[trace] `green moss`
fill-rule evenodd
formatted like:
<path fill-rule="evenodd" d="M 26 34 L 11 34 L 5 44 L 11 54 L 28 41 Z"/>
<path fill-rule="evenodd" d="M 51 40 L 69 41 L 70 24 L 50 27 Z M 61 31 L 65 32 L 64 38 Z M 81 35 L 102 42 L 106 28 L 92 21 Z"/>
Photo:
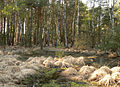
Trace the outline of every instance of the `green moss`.
<path fill-rule="evenodd" d="M 42 70 L 38 70 L 38 73 L 31 76 L 26 77 L 22 82 L 22 84 L 27 85 L 29 84 L 29 87 L 31 87 L 33 84 L 38 83 L 39 85 L 42 85 L 48 83 L 52 80 L 56 79 L 59 75 L 58 71 L 61 69 L 40 69 Z M 38 85 L 38 87 L 39 87 L 39 86 Z M 42 86 L 40 86 L 40 87 L 41 87 Z"/>

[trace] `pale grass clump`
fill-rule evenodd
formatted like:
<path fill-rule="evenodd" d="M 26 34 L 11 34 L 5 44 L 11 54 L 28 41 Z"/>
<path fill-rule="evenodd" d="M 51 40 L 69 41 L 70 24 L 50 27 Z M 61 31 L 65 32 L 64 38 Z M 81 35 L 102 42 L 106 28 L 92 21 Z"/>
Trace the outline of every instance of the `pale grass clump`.
<path fill-rule="evenodd" d="M 50 68 L 54 68 L 55 67 L 54 63 L 55 63 L 54 59 L 52 57 L 48 57 L 43 63 L 44 66 Z"/>
<path fill-rule="evenodd" d="M 76 65 L 80 67 L 84 66 L 85 64 L 85 58 L 83 57 L 73 58 L 75 57 L 69 56 L 67 57 L 63 57 L 63 62 L 68 63 L 71 65 Z"/>
<path fill-rule="evenodd" d="M 102 71 L 104 71 L 108 73 L 108 74 L 112 74 L 112 72 L 110 68 L 106 66 L 103 66 L 99 69 Z"/>
<path fill-rule="evenodd" d="M 50 68 L 54 68 L 55 67 L 54 62 L 55 61 L 45 60 L 43 63 L 44 66 Z"/>
<path fill-rule="evenodd" d="M 88 79 L 92 73 L 96 70 L 96 68 L 92 66 L 85 66 L 81 67 L 81 68 L 78 73 L 83 76 L 84 76 L 84 79 Z"/>
<path fill-rule="evenodd" d="M 73 65 L 71 65 L 68 63 L 63 60 L 65 59 L 55 59 L 55 61 L 54 65 L 59 68 L 68 68 L 72 66 Z"/>
<path fill-rule="evenodd" d="M 102 79 L 102 77 L 103 79 L 105 75 L 110 74 L 113 72 L 109 69 L 110 68 L 106 66 L 102 66 L 101 68 L 97 70 L 92 73 L 89 79 L 89 81 L 97 81 Z"/>
<path fill-rule="evenodd" d="M 68 64 L 74 65 L 76 61 L 76 58 L 72 57 L 73 56 L 68 56 L 68 58 L 63 58 L 63 62 L 70 63 Z"/>
<path fill-rule="evenodd" d="M 9 66 L 13 66 L 17 64 L 18 62 L 21 63 L 21 61 L 20 61 L 15 58 L 1 58 L 0 61 L 5 63 L 5 64 Z"/>
<path fill-rule="evenodd" d="M 0 55 L 3 55 L 4 53 L 1 49 L 0 51 Z"/>
<path fill-rule="evenodd" d="M 120 72 L 113 72 L 115 73 L 111 73 L 113 74 L 111 75 L 113 79 L 115 82 L 119 82 L 120 80 Z"/>
<path fill-rule="evenodd" d="M 73 66 L 71 65 L 70 64 L 63 61 L 62 63 L 62 67 L 60 68 L 68 68 Z"/>
<path fill-rule="evenodd" d="M 54 58 L 50 56 L 45 60 L 54 61 Z"/>
<path fill-rule="evenodd" d="M 61 68 L 62 66 L 62 61 L 56 61 L 54 64 L 55 66 Z"/>
<path fill-rule="evenodd" d="M 21 69 L 30 69 L 39 70 L 40 68 L 40 66 L 39 68 L 40 64 L 38 66 L 38 64 L 33 63 L 35 64 L 26 64 L 28 63 L 25 64 L 20 66 Z M 43 65 L 41 65 L 41 66 L 42 66 Z"/>
<path fill-rule="evenodd" d="M 109 74 L 107 75 L 105 75 L 103 79 L 102 77 L 101 81 L 100 79 L 98 83 L 100 84 L 98 85 L 104 85 L 105 87 L 109 87 L 115 84 L 115 82 L 111 75 Z"/>
<path fill-rule="evenodd" d="M 116 66 L 116 67 L 111 68 L 111 70 L 113 73 L 116 72 L 120 72 L 120 67 Z"/>
<path fill-rule="evenodd" d="M 64 76 L 68 76 L 73 75 L 73 76 L 78 74 L 76 69 L 75 69 L 71 67 L 69 68 L 68 68 L 60 73 L 62 74 L 60 75 Z"/>
<path fill-rule="evenodd" d="M 6 68 L 2 71 L 5 72 L 7 74 L 13 74 L 17 72 L 20 72 L 21 70 L 19 66 L 9 66 L 5 67 Z"/>
<path fill-rule="evenodd" d="M 74 76 L 70 76 L 66 77 L 67 79 L 78 82 L 83 80 L 83 77 L 81 75 L 78 75 Z"/>
<path fill-rule="evenodd" d="M 35 57 L 30 57 L 26 62 L 31 64 L 36 63 L 42 64 L 46 59 L 47 58 Z"/>
<path fill-rule="evenodd" d="M 76 65 L 80 66 L 81 67 L 85 65 L 85 58 L 83 56 L 76 58 L 76 62 L 75 60 Z"/>
<path fill-rule="evenodd" d="M 30 69 L 22 69 L 21 72 L 22 75 L 26 77 L 30 75 L 34 75 L 36 72 L 36 70 Z"/>
<path fill-rule="evenodd" d="M 108 74 L 108 73 L 99 69 L 93 72 L 88 80 L 91 81 L 98 81 L 102 79 L 103 77 L 104 79 L 104 76 Z"/>

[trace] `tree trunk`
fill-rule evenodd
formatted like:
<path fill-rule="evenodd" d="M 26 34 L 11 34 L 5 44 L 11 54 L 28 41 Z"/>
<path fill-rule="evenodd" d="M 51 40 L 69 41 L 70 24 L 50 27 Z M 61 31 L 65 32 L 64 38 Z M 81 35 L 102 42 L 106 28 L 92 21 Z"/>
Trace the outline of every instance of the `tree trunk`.
<path fill-rule="evenodd" d="M 41 8 L 40 11 L 40 25 L 41 23 L 40 30 L 40 42 L 41 50 L 43 50 L 43 46 L 42 33 L 42 17 Z"/>
<path fill-rule="evenodd" d="M 49 47 L 50 37 L 50 32 L 48 28 L 48 45 Z"/>
<path fill-rule="evenodd" d="M 115 1 L 113 0 L 114 1 L 110 3 L 112 3 L 111 8 L 112 6 L 112 14 L 111 12 L 112 16 L 111 14 L 112 20 L 112 32 L 114 36 L 114 7 Z"/>
<path fill-rule="evenodd" d="M 36 41 L 36 45 L 38 45 L 39 33 L 40 22 L 39 21 L 40 17 L 39 13 L 38 15 L 37 19 L 38 17 L 37 24 L 37 28 Z"/>
<path fill-rule="evenodd" d="M 73 29 L 72 34 L 72 41 L 71 48 L 74 44 L 75 38 L 75 22 L 76 12 L 77 4 L 77 0 L 75 2 L 74 12 L 72 25 L 72 31 Z"/>
<path fill-rule="evenodd" d="M 59 30 L 60 24 L 59 26 L 60 22 L 60 6 L 58 6 L 58 15 L 57 28 L 57 32 L 56 30 L 57 34 L 57 37 L 56 46 L 60 45 L 59 44 L 59 35 L 60 37 L 59 33 L 60 31 Z M 60 5 L 60 1 L 58 4 Z"/>
<path fill-rule="evenodd" d="M 25 28 L 24 23 L 25 21 L 23 17 L 23 19 L 22 22 L 23 20 L 22 27 L 21 36 L 21 40 L 22 46 L 24 43 L 24 29 L 25 31 L 24 26 Z"/>
<path fill-rule="evenodd" d="M 9 16 L 7 19 L 7 44 L 10 45 L 9 34 L 10 31 L 9 26 Z"/>
<path fill-rule="evenodd" d="M 29 47 L 32 47 L 32 21 L 33 23 L 32 19 L 33 21 L 32 15 L 33 17 L 32 12 L 32 6 L 31 8 L 30 11 L 31 9 L 30 14 L 30 23 L 29 36 Z"/>
<path fill-rule="evenodd" d="M 100 7 L 98 21 L 99 19 L 98 28 L 98 44 L 102 43 L 101 42 L 101 12 L 102 14 L 101 9 L 101 0 L 99 3 L 99 7 Z"/>
<path fill-rule="evenodd" d="M 4 45 L 6 45 L 6 17 L 4 17 Z"/>
<path fill-rule="evenodd" d="M 67 34 L 67 29 L 66 26 L 67 28 L 66 23 L 66 18 L 67 20 L 66 15 L 66 1 L 64 4 L 64 25 L 65 37 L 65 47 L 68 47 Z"/>
<path fill-rule="evenodd" d="M 92 34 L 91 32 L 92 40 L 92 48 L 94 48 L 95 44 L 95 30 L 94 21 L 94 17 L 95 11 L 94 10 L 95 4 L 95 0 L 94 0 L 92 10 L 93 11 L 92 14 Z"/>
<path fill-rule="evenodd" d="M 77 39 L 79 39 L 79 9 L 80 5 L 79 7 L 80 3 L 79 0 L 78 1 L 78 9 L 77 13 L 78 11 L 77 16 L 77 27 L 76 25 L 77 29 Z"/>

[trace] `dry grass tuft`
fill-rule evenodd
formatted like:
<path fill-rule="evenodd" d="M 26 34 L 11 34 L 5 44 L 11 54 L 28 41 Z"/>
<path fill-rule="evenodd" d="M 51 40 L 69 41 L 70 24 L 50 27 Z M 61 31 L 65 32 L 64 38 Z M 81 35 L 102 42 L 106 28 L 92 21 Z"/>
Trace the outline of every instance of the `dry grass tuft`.
<path fill-rule="evenodd" d="M 74 75 L 72 76 L 77 75 L 77 70 L 71 67 L 69 68 L 68 68 L 64 71 L 61 72 L 61 75 L 64 76 L 68 76 L 72 75 Z"/>
<path fill-rule="evenodd" d="M 76 60 L 77 59 L 71 56 L 68 56 L 68 58 L 63 58 L 63 62 L 69 63 L 71 65 L 75 65 Z"/>
<path fill-rule="evenodd" d="M 70 76 L 66 77 L 67 79 L 77 82 L 79 82 L 83 80 L 83 77 L 78 75 L 76 76 Z"/>
<path fill-rule="evenodd" d="M 105 75 L 104 78 L 103 78 L 99 81 L 99 85 L 104 85 L 105 87 L 109 87 L 115 84 L 115 82 L 111 75 L 109 74 L 107 75 Z"/>
<path fill-rule="evenodd" d="M 119 82 L 120 80 L 120 72 L 113 72 L 115 73 L 111 73 L 113 74 L 111 75 L 113 79 L 115 82 Z"/>
<path fill-rule="evenodd" d="M 92 73 L 96 70 L 96 68 L 92 66 L 85 66 L 81 67 L 81 68 L 78 73 L 83 76 L 84 76 L 84 79 L 88 79 Z"/>
<path fill-rule="evenodd" d="M 22 69 L 21 72 L 23 76 L 27 77 L 28 75 L 32 75 L 36 73 L 36 70 L 30 69 Z"/>
<path fill-rule="evenodd" d="M 5 66 L 4 72 L 7 74 L 13 74 L 17 72 L 20 72 L 21 70 L 19 66 L 7 66 L 6 68 Z"/>
<path fill-rule="evenodd" d="M 39 57 L 30 57 L 26 62 L 31 64 L 36 63 L 42 64 L 46 59 L 44 56 L 44 58 L 42 57 L 43 58 Z"/>
<path fill-rule="evenodd" d="M 113 73 L 116 72 L 120 72 L 120 67 L 116 66 L 118 67 L 115 67 L 111 68 L 111 70 Z"/>
<path fill-rule="evenodd" d="M 76 58 L 76 62 L 75 60 L 76 65 L 80 66 L 81 67 L 85 65 L 85 58 L 83 57 L 80 57 Z"/>
<path fill-rule="evenodd" d="M 112 74 L 112 72 L 109 67 L 105 66 L 103 66 L 99 69 L 102 71 L 104 71 L 109 74 Z"/>
<path fill-rule="evenodd" d="M 108 74 L 108 73 L 100 69 L 97 70 L 93 72 L 88 80 L 91 81 L 98 81 L 102 79 L 103 77 L 104 79 L 104 76 Z"/>
<path fill-rule="evenodd" d="M 62 62 L 62 68 L 68 68 L 73 66 L 69 64 L 70 63 Z"/>
<path fill-rule="evenodd" d="M 55 67 L 54 62 L 54 61 L 47 59 L 43 62 L 43 64 L 45 67 L 54 68 Z"/>
<path fill-rule="evenodd" d="M 54 64 L 55 66 L 60 68 L 61 66 L 62 68 L 62 61 L 56 61 Z"/>

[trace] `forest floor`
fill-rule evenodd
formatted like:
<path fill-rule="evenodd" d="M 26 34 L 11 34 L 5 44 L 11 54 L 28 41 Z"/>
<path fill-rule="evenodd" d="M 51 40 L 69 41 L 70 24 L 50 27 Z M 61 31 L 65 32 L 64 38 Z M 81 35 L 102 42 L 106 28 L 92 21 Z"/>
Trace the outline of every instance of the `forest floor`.
<path fill-rule="evenodd" d="M 30 57 L 37 57 L 35 56 L 39 57 L 41 56 L 50 57 L 48 56 L 56 57 L 60 57 L 69 56 L 78 57 L 82 56 L 88 59 L 88 65 L 92 65 L 94 66 L 95 64 L 95 67 L 107 66 L 111 67 L 120 66 L 120 57 L 115 55 L 115 53 L 107 52 L 102 51 L 93 49 L 85 50 L 76 50 L 72 48 L 60 48 L 50 47 L 46 47 L 42 50 L 40 50 L 40 47 L 35 47 L 34 49 L 33 47 L 30 53 L 23 53 L 25 54 L 19 53 L 20 57 L 21 56 L 19 59 L 24 61 L 25 60 L 26 60 Z M 29 49 L 28 47 L 27 49 Z"/>
<path fill-rule="evenodd" d="M 0 47 L 0 87 L 27 87 L 25 86 L 31 83 L 33 85 L 26 86 L 29 87 L 51 87 L 51 86 L 46 86 L 40 85 L 42 86 L 37 86 L 38 83 L 36 82 L 36 78 L 40 80 L 41 77 L 40 72 L 44 73 L 44 75 L 43 74 L 41 75 L 46 77 L 43 78 L 46 78 L 48 82 L 47 83 L 50 81 L 50 78 L 53 79 L 58 79 L 56 80 L 63 82 L 61 81 L 65 80 L 64 76 L 59 77 L 56 73 L 57 72 L 66 68 L 60 68 L 56 70 L 56 68 L 48 69 L 49 65 L 46 70 L 45 66 L 39 64 L 38 61 L 44 61 L 51 58 L 55 58 L 60 59 L 64 57 L 73 58 L 77 58 L 81 57 L 85 58 L 85 65 L 90 66 L 92 66 L 98 69 L 99 68 L 103 66 L 107 66 L 110 68 L 118 66 L 120 66 L 120 57 L 116 56 L 114 53 L 101 51 L 97 50 L 90 49 L 88 50 L 76 50 L 72 48 L 60 48 L 50 47 L 46 47 L 42 50 L 40 50 L 40 47 L 24 48 L 25 47 L 13 46 L 15 47 L 10 46 L 12 47 Z M 73 83 L 74 82 L 73 80 L 72 85 L 70 82 L 74 79 L 70 79 L 69 82 L 66 78 L 67 81 L 64 81 L 71 84 L 66 85 L 68 86 L 59 86 L 52 80 L 52 85 L 57 85 L 52 87 L 94 87 L 92 84 L 85 81 L 79 81 L 79 84 L 83 84 L 81 85 L 76 84 L 78 83 Z M 48 74 L 49 76 L 47 77 L 46 73 L 50 71 L 53 73 L 51 75 L 51 72 Z M 32 81 L 31 79 L 31 75 L 33 72 L 34 76 L 32 76 Z M 36 60 L 36 58 L 39 58 L 43 60 Z M 36 64 L 32 63 L 34 62 L 31 63 L 31 61 L 34 61 Z M 36 70 L 35 72 L 36 69 L 39 73 L 36 74 Z M 50 76 L 50 75 L 53 76 L 54 77 L 50 77 Z M 89 86 L 87 85 L 85 84 L 89 84 Z M 120 87 L 120 86 L 116 86 L 116 87 Z M 35 81 L 36 83 L 32 82 Z M 46 84 L 45 82 L 42 83 Z M 51 85 L 51 83 L 49 84 L 50 85 Z M 76 86 L 71 86 L 74 85 Z M 99 86 L 102 87 L 104 86 Z M 76 68 L 75 66 L 74 68 Z M 37 74 L 37 78 L 36 76 Z M 39 76 L 40 78 L 38 78 Z M 67 83 L 63 83 L 65 84 Z M 96 87 L 98 87 L 97 85 Z M 38 63 L 38 66 L 37 64 Z M 44 71 L 41 71 L 42 70 Z M 57 75 L 54 75 L 55 74 Z"/>

